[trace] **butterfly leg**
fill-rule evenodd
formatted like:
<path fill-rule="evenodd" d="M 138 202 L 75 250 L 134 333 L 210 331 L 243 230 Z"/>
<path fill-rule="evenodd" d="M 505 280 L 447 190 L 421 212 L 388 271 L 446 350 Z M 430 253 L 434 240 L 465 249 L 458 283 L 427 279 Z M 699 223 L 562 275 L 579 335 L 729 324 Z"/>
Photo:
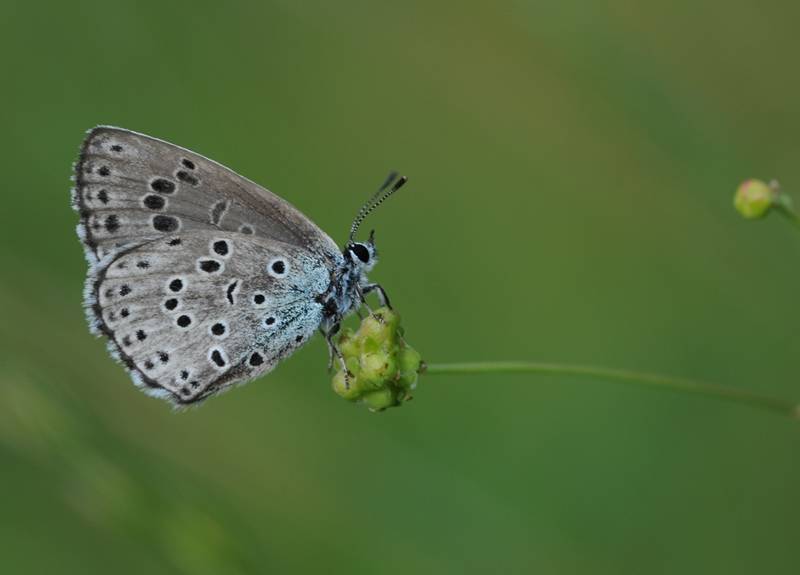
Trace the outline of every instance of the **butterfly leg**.
<path fill-rule="evenodd" d="M 333 360 L 335 356 L 338 360 L 344 373 L 345 383 L 345 388 L 349 390 L 352 374 L 348 369 L 343 355 L 334 342 L 333 338 L 340 329 L 340 325 L 338 321 L 328 332 L 321 330 L 327 343 L 329 352 L 329 362 L 328 369 L 330 370 L 333 366 Z"/>
<path fill-rule="evenodd" d="M 372 284 L 367 284 L 361 288 L 362 298 L 373 291 L 377 292 L 377 294 L 382 306 L 392 309 L 392 307 L 387 294 L 383 287 L 380 284 L 374 283 Z"/>
<path fill-rule="evenodd" d="M 340 330 L 340 323 L 336 322 L 327 332 L 321 326 L 319 331 L 322 334 L 326 341 L 328 349 L 328 363 L 327 368 L 329 372 L 333 370 L 333 363 L 336 356 L 335 350 L 336 348 L 332 339 Z"/>
<path fill-rule="evenodd" d="M 320 327 L 320 333 L 325 337 L 328 349 L 328 357 L 327 370 L 332 373 L 333 367 L 333 363 L 335 355 L 333 351 L 333 347 L 328 340 L 326 332 Z"/>
<path fill-rule="evenodd" d="M 362 287 L 356 286 L 356 292 L 361 305 L 356 306 L 356 311 L 360 318 L 363 319 L 361 312 L 361 308 L 362 306 L 366 308 L 369 316 L 373 316 L 374 314 L 372 309 L 366 300 L 366 293 Z"/>

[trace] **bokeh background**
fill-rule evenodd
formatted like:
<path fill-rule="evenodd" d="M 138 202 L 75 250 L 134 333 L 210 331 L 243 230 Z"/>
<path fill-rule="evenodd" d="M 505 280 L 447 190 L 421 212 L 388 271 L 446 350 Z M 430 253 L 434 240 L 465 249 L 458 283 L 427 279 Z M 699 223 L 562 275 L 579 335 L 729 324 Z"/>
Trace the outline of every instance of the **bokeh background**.
<path fill-rule="evenodd" d="M 732 191 L 744 177 L 776 178 L 800 195 L 800 77 L 797 72 L 799 4 L 790 1 L 696 2 L 310 2 L 30 2 L 7 0 L 0 5 L 2 216 L 0 239 L 0 568 L 3 573 L 593 573 L 797 573 L 800 426 L 794 420 L 714 400 L 576 379 L 512 376 L 424 377 L 413 403 L 378 415 L 348 403 L 331 392 L 323 341 L 313 341 L 269 376 L 184 414 L 140 393 L 87 330 L 80 302 L 85 265 L 68 199 L 70 168 L 85 130 L 102 122 L 152 134 L 208 155 L 289 199 L 340 242 L 357 207 L 393 167 L 409 175 L 411 184 L 372 217 L 383 259 L 372 276 L 386 286 L 403 317 L 409 339 L 430 362 L 523 359 L 599 364 L 681 375 L 798 399 L 800 236 L 779 217 L 745 223 L 731 208 Z"/>

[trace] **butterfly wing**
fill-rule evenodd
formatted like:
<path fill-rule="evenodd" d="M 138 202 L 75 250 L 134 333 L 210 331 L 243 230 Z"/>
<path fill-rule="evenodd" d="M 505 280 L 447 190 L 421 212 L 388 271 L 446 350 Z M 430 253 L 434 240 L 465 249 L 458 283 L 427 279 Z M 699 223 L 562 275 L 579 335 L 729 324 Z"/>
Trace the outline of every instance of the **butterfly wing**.
<path fill-rule="evenodd" d="M 174 145 L 139 133 L 117 128 L 102 126 L 90 130 L 82 145 L 74 176 L 73 205 L 80 214 L 79 233 L 90 263 L 95 263 L 115 249 L 126 245 L 175 233 L 199 230 L 222 230 L 271 238 L 318 253 L 332 261 L 340 251 L 334 241 L 310 220 L 288 202 L 212 160 Z"/>
<path fill-rule="evenodd" d="M 332 239 L 288 202 L 210 159 L 163 141 L 123 129 L 102 126 L 90 130 L 82 146 L 74 174 L 73 205 L 80 215 L 79 232 L 90 266 L 84 298 L 92 329 L 107 336 L 111 352 L 127 367 L 135 382 L 151 393 L 185 406 L 269 371 L 281 359 L 305 342 L 322 322 L 322 307 L 314 298 L 328 289 L 332 271 L 342 263 L 342 254 Z M 285 263 L 283 276 L 266 265 L 274 260 Z"/>
<path fill-rule="evenodd" d="M 330 283 L 330 272 L 319 255 L 288 243 L 246 234 L 209 231 L 191 231 L 129 245 L 108 255 L 87 283 L 87 304 L 96 330 L 107 336 L 112 353 L 121 360 L 137 384 L 150 394 L 165 398 L 180 406 L 194 403 L 265 373 L 300 346 L 316 331 L 322 319 L 322 305 L 313 297 L 325 292 Z"/>

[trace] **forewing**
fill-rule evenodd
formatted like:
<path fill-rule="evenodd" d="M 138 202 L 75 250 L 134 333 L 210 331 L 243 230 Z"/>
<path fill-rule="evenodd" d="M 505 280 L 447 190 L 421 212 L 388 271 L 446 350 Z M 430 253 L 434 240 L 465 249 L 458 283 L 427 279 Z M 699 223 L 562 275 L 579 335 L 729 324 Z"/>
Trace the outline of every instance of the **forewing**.
<path fill-rule="evenodd" d="M 178 405 L 187 405 L 266 373 L 314 334 L 322 319 L 322 306 L 314 297 L 325 292 L 330 282 L 330 270 L 319 256 L 289 243 L 238 233 L 207 231 L 190 231 L 130 245 L 110 254 L 94 268 L 87 282 L 86 305 L 94 328 L 109 339 L 111 350 L 129 370 L 135 382 L 151 394 L 168 399 Z"/>
<path fill-rule="evenodd" d="M 91 130 L 83 143 L 74 176 L 73 204 L 80 214 L 79 233 L 90 262 L 96 262 L 117 248 L 145 240 L 194 231 L 217 230 L 243 233 L 276 240 L 306 249 L 329 259 L 337 257 L 338 248 L 331 238 L 288 202 L 223 166 L 196 153 L 148 136 L 117 128 L 100 126 Z"/>

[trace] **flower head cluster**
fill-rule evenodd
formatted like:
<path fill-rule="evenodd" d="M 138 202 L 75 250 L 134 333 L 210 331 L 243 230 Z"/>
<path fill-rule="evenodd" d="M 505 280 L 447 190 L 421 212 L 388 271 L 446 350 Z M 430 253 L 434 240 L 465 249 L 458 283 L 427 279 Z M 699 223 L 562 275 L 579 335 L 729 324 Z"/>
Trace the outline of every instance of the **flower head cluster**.
<path fill-rule="evenodd" d="M 333 388 L 336 393 L 347 400 L 365 403 L 373 412 L 400 405 L 411 398 L 411 392 L 416 386 L 418 375 L 424 366 L 420 354 L 404 341 L 399 314 L 383 306 L 363 319 L 357 331 L 345 330 L 338 339 L 338 346 L 344 358 L 348 373 L 347 377 L 341 366 L 333 379 Z"/>

